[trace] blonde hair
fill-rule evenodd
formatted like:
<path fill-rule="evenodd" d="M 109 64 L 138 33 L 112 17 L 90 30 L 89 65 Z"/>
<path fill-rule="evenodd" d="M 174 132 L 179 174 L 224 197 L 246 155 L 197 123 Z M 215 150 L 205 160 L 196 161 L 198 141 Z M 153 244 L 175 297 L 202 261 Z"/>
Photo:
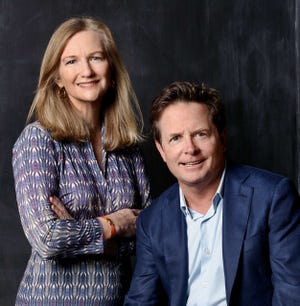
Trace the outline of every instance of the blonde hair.
<path fill-rule="evenodd" d="M 111 73 L 111 86 L 106 94 L 104 95 L 101 107 L 101 118 L 105 127 L 105 137 L 104 146 L 105 150 L 110 151 L 127 147 L 135 144 L 142 139 L 143 117 L 127 71 L 123 64 L 112 36 L 109 29 L 105 24 L 93 17 L 76 17 L 68 20 L 61 24 L 52 35 L 47 47 L 42 61 L 37 91 L 27 117 L 27 124 L 35 116 L 42 126 L 49 130 L 54 139 L 64 141 L 64 140 L 80 142 L 90 139 L 90 133 L 88 123 L 81 119 L 72 106 L 65 92 L 62 91 L 56 83 L 61 56 L 70 38 L 78 32 L 91 30 L 96 31 L 101 35 L 104 50 L 104 54 L 108 60 Z"/>

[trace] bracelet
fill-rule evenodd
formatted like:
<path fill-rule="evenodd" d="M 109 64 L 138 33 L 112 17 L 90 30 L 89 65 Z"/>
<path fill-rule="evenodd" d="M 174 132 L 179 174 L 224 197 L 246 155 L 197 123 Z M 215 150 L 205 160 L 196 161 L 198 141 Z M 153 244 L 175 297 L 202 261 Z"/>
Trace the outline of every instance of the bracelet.
<path fill-rule="evenodd" d="M 115 226 L 112 220 L 109 218 L 105 216 L 101 216 L 100 218 L 104 219 L 110 226 L 111 235 L 110 238 L 113 238 L 115 236 L 116 232 Z"/>

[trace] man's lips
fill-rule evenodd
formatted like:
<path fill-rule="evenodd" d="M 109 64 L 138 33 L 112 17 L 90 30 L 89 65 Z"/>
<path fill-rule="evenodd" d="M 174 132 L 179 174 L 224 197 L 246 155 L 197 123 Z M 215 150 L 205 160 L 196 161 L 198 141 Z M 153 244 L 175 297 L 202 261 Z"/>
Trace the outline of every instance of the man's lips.
<path fill-rule="evenodd" d="M 184 166 L 191 167 L 202 163 L 203 161 L 204 163 L 204 159 L 202 160 L 193 161 L 187 162 L 181 162 L 180 164 Z"/>

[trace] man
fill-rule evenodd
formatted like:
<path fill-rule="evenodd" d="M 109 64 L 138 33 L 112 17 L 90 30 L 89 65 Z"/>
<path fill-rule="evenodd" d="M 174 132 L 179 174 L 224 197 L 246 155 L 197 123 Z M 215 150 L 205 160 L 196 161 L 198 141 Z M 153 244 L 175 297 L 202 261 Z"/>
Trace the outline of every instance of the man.
<path fill-rule="evenodd" d="M 284 305 L 293 306 L 300 306 L 300 208 L 298 194 L 290 180 L 277 174 L 247 166 L 233 164 L 225 160 L 226 142 L 225 117 L 219 94 L 216 90 L 201 85 L 184 82 L 175 82 L 166 87 L 153 102 L 151 113 L 151 122 L 156 145 L 161 156 L 178 182 L 167 190 L 148 208 L 139 215 L 137 229 L 137 261 L 131 287 L 126 298 L 125 305 L 215 306 L 231 305 L 250 306 Z M 163 302 L 162 294 L 166 295 L 167 301 Z"/>

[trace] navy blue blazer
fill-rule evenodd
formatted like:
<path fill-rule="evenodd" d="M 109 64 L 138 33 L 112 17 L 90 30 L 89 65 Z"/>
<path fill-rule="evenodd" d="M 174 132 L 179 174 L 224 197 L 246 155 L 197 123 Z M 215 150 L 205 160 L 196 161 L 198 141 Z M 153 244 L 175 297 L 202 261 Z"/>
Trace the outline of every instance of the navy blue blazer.
<path fill-rule="evenodd" d="M 273 305 L 300 306 L 300 206 L 298 194 L 290 180 L 282 176 L 263 170 L 241 165 L 228 165 L 224 182 L 223 221 L 223 257 L 227 305 L 233 306 L 266 306 Z M 182 306 L 186 305 L 188 280 L 188 257 L 186 227 L 185 217 L 180 209 L 179 200 L 178 183 L 167 190 L 149 207 L 142 212 L 138 218 L 137 235 L 137 261 L 130 289 L 126 297 L 124 306 L 140 306 L 161 305 Z M 199 301 L 201 298 L 201 291 L 199 291 Z M 165 302 L 163 294 L 168 298 Z"/>

